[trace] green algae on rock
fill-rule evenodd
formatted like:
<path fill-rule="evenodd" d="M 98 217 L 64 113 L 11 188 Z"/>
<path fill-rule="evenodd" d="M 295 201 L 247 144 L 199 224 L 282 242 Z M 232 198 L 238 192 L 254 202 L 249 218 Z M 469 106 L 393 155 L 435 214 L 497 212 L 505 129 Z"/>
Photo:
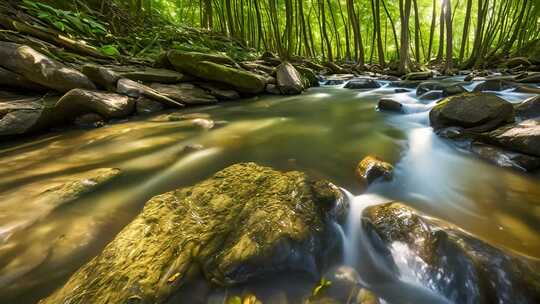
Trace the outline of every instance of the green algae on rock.
<path fill-rule="evenodd" d="M 148 201 L 142 213 L 119 234 L 100 254 L 77 271 L 64 286 L 40 303 L 109 303 L 161 303 L 173 295 L 181 287 L 201 274 L 212 284 L 227 286 L 242 283 L 272 273 L 283 271 L 317 272 L 324 263 L 325 255 L 335 249 L 337 237 L 331 228 L 330 215 L 339 193 L 330 183 L 312 180 L 303 173 L 294 171 L 283 173 L 250 162 L 231 166 L 217 173 L 212 177 L 194 186 L 180 189 L 157 196 Z"/>

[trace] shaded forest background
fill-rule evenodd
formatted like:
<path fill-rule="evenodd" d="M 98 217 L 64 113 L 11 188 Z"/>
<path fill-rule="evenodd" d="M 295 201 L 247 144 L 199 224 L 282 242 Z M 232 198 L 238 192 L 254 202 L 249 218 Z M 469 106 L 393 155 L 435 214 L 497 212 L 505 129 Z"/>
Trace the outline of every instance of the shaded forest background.
<path fill-rule="evenodd" d="M 225 51 L 233 57 L 246 56 L 245 49 L 255 52 L 271 51 L 283 58 L 298 56 L 314 58 L 322 62 L 328 62 L 378 65 L 402 72 L 418 69 L 423 64 L 437 65 L 448 72 L 456 67 L 463 68 L 484 67 L 504 62 L 505 58 L 526 55 L 540 59 L 540 1 L 534 0 L 313 0 L 90 0 L 63 1 L 55 0 L 37 1 L 23 0 L 18 5 L 35 18 L 35 23 L 50 26 L 71 37 L 83 37 L 99 47 L 102 53 L 109 55 L 125 54 L 132 56 L 152 55 L 170 47 L 204 52 L 211 50 Z M 228 45 L 220 45 L 220 41 Z"/>

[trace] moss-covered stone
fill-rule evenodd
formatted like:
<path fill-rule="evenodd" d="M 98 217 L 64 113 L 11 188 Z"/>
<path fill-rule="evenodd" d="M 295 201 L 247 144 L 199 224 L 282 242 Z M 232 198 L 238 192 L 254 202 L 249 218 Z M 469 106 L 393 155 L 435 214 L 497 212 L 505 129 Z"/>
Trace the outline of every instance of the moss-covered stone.
<path fill-rule="evenodd" d="M 379 236 L 370 238 L 375 242 L 384 242 L 376 248 L 387 248 L 398 242 L 407 246 L 411 252 L 411 256 L 403 255 L 423 267 L 412 268 L 416 277 L 427 287 L 437 291 L 454 303 L 537 303 L 540 299 L 540 276 L 537 271 L 540 265 L 534 260 L 512 254 L 490 245 L 468 234 L 449 223 L 429 217 L 424 216 L 417 211 L 401 203 L 394 202 L 368 207 L 363 212 L 363 226 L 367 231 L 375 233 Z M 382 254 L 391 255 L 387 252 Z"/>
<path fill-rule="evenodd" d="M 375 156 L 367 156 L 361 160 L 358 164 L 355 172 L 357 177 L 362 185 L 366 186 L 374 182 L 379 179 L 387 180 L 391 180 L 393 176 L 393 166 L 386 162 Z"/>
<path fill-rule="evenodd" d="M 314 182 L 301 172 L 289 172 L 283 173 L 251 163 L 232 165 L 193 187 L 183 188 L 157 196 L 148 201 L 142 213 L 131 223 L 96 257 L 76 272 L 65 285 L 40 303 L 161 303 L 201 273 L 210 283 L 227 286 L 240 283 L 275 272 L 291 270 L 313 272 L 319 267 L 323 253 L 335 247 L 335 237 L 328 237 L 332 227 L 328 221 L 328 203 L 332 197 L 334 202 L 339 194 L 326 182 Z"/>
<path fill-rule="evenodd" d="M 171 63 L 178 71 L 189 74 L 204 80 L 213 81 L 230 85 L 236 90 L 244 93 L 255 94 L 262 92 L 265 88 L 265 82 L 263 77 L 254 73 L 238 69 L 236 63 L 226 56 L 189 52 L 173 51 L 169 51 L 168 56 Z"/>

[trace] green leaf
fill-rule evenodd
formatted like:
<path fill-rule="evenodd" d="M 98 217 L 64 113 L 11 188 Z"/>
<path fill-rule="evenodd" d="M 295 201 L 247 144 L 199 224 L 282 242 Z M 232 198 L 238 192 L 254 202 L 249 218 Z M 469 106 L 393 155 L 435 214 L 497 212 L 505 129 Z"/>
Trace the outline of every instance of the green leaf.
<path fill-rule="evenodd" d="M 99 48 L 99 49 L 104 55 L 111 56 L 119 56 L 120 54 L 120 53 L 116 47 L 117 46 L 111 45 L 104 45 Z"/>

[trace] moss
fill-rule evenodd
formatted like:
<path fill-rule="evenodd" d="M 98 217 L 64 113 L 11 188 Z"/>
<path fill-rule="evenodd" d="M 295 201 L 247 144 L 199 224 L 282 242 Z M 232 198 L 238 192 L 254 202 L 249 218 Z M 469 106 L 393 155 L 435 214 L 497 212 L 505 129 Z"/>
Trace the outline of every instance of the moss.
<path fill-rule="evenodd" d="M 76 272 L 65 285 L 41 303 L 123 303 L 136 296 L 140 303 L 160 303 L 192 279 L 195 274 L 202 273 L 207 280 L 217 285 L 233 285 L 272 272 L 295 268 L 303 270 L 298 264 L 305 255 L 317 256 L 320 249 L 328 246 L 323 243 L 322 236 L 327 226 L 324 204 L 318 201 L 322 197 L 326 202 L 334 192 L 334 202 L 337 194 L 328 183 L 316 182 L 319 195 L 314 193 L 313 182 L 300 172 L 282 173 L 251 163 L 234 165 L 217 173 L 212 177 L 192 187 L 180 189 L 157 196 L 148 201 L 142 213 L 131 223 L 105 248 L 103 252 Z"/>

